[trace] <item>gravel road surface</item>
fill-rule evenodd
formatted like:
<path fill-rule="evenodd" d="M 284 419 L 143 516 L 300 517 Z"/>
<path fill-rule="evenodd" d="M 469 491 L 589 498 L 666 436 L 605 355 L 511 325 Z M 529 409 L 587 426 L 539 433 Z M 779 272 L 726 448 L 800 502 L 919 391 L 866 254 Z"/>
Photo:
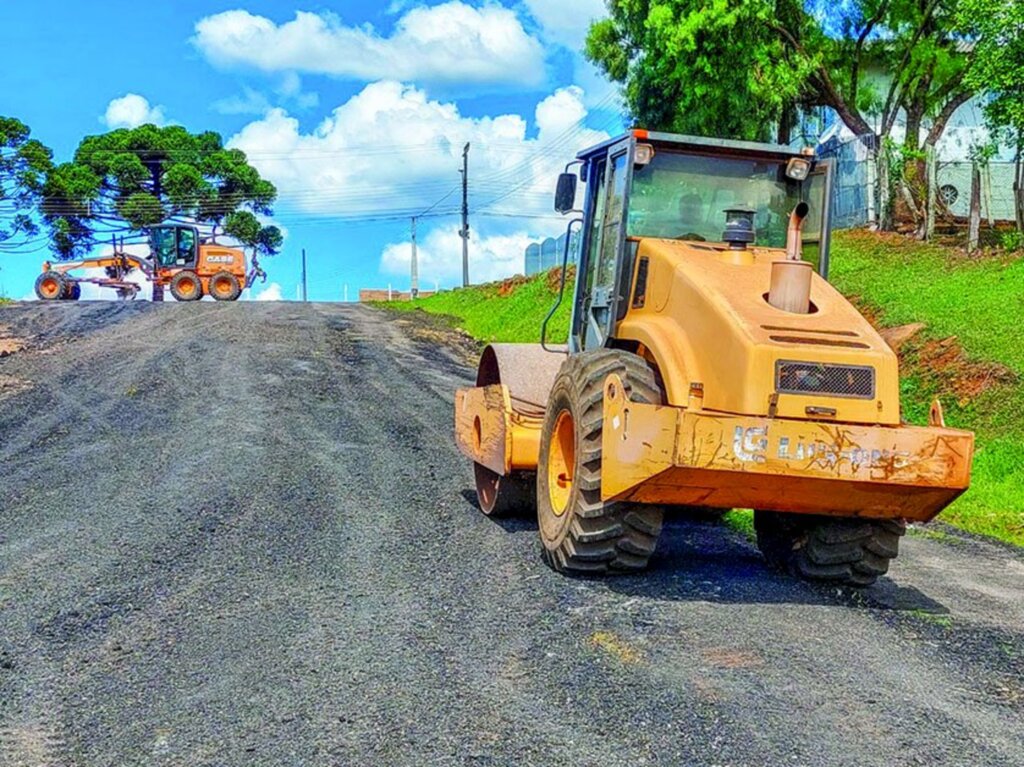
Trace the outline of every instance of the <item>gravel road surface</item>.
<path fill-rule="evenodd" d="M 0 360 L 0 764 L 4 767 L 300 765 L 825 765 L 1024 765 L 1024 554 L 943 528 L 909 535 L 889 577 L 861 595 L 810 586 L 769 572 L 749 541 L 717 524 L 678 520 L 668 524 L 650 574 L 613 580 L 575 580 L 556 575 L 541 565 L 533 520 L 490 521 L 475 510 L 471 471 L 450 438 L 453 389 L 471 378 L 462 354 L 442 347 L 428 326 L 366 308 L 323 305 L 86 303 L 0 307 L 0 334 L 25 339 L 26 350 Z"/>

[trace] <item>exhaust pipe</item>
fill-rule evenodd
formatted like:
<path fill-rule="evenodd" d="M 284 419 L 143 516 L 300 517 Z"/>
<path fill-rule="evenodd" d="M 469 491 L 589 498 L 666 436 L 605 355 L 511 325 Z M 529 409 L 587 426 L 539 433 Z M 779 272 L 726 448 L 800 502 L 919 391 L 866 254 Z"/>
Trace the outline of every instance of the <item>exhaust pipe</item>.
<path fill-rule="evenodd" d="M 789 223 L 787 237 L 787 260 L 794 261 L 800 261 L 802 258 L 802 229 L 804 221 L 809 211 L 809 205 L 805 202 L 800 202 L 791 213 Z"/>
<path fill-rule="evenodd" d="M 786 260 L 772 262 L 770 290 L 767 298 L 770 305 L 783 311 L 800 314 L 808 314 L 810 310 L 810 295 L 813 266 L 802 259 L 802 227 L 810 208 L 806 202 L 800 202 L 791 213 L 788 230 Z"/>

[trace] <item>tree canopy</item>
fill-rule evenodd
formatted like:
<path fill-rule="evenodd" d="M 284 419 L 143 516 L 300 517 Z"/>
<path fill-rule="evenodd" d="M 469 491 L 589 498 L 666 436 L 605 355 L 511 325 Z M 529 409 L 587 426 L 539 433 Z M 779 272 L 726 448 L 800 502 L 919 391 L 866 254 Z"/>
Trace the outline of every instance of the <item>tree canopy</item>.
<path fill-rule="evenodd" d="M 31 138 L 29 127 L 16 118 L 0 116 L 0 251 L 15 249 L 24 246 L 27 241 L 38 233 L 38 224 L 33 215 L 41 194 L 46 175 L 52 169 L 52 152 L 39 141 Z"/>
<path fill-rule="evenodd" d="M 1014 174 L 1014 192 L 1015 214 L 1018 231 L 1024 235 L 1024 1 L 1008 2 L 1004 0 L 961 0 L 958 18 L 962 31 L 974 42 L 974 64 L 965 77 L 968 85 L 988 94 L 989 98 L 984 108 L 987 121 L 995 139 L 1016 148 L 1016 160 Z"/>
<path fill-rule="evenodd" d="M 990 96 L 984 107 L 989 124 L 995 131 L 1008 130 L 1013 134 L 1009 139 L 1015 143 L 1024 133 L 1024 2 L 1008 2 L 1004 0 L 960 0 L 958 18 L 961 29 L 972 38 L 974 49 L 974 64 L 966 76 L 967 84 L 979 91 L 987 92 Z"/>
<path fill-rule="evenodd" d="M 277 189 L 250 165 L 243 151 L 225 148 L 221 136 L 213 132 L 194 134 L 179 126 L 160 127 L 146 125 L 132 129 L 121 129 L 83 139 L 75 153 L 73 161 L 53 167 L 44 180 L 42 213 L 49 227 L 53 250 L 63 260 L 81 256 L 99 241 L 116 234 L 137 231 L 168 221 L 186 221 L 208 226 L 262 252 L 274 253 L 283 241 L 278 227 L 260 225 L 257 215 L 271 215 Z"/>
<path fill-rule="evenodd" d="M 586 44 L 586 54 L 614 81 L 623 82 L 628 108 L 639 126 L 682 133 L 754 140 L 774 139 L 773 130 L 787 107 L 798 97 L 806 67 L 789 55 L 781 36 L 772 28 L 776 21 L 774 2 L 711 0 L 610 0 L 610 17 L 592 25 Z"/>
<path fill-rule="evenodd" d="M 972 57 L 953 33 L 956 0 L 850 0 L 844 3 L 792 0 L 609 0 L 610 17 L 591 26 L 586 54 L 614 80 L 623 83 L 631 116 L 645 127 L 744 139 L 789 141 L 796 108 L 831 107 L 854 134 L 888 136 L 901 109 L 907 114 L 907 142 L 915 151 L 920 146 L 923 117 L 934 118 L 926 140 L 933 143 L 940 137 L 952 112 L 975 92 L 964 77 Z M 891 77 L 881 88 L 866 79 L 865 70 L 871 63 L 881 66 Z"/>

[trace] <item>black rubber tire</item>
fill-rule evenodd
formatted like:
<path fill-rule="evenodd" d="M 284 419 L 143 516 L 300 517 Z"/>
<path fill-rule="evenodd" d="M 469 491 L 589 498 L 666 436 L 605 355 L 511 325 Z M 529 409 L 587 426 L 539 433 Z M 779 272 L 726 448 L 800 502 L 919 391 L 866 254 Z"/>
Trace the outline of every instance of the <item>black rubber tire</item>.
<path fill-rule="evenodd" d="M 714 522 L 719 521 L 731 510 L 727 509 L 704 506 L 673 506 L 669 509 L 674 517 L 677 516 L 691 520 L 702 522 Z"/>
<path fill-rule="evenodd" d="M 68 294 L 69 286 L 67 278 L 61 273 L 54 271 L 44 272 L 38 276 L 34 287 L 37 297 L 42 301 L 48 301 L 63 300 Z M 52 295 L 43 290 L 44 281 L 49 281 L 52 280 L 56 281 L 60 288 Z"/>
<path fill-rule="evenodd" d="M 203 294 L 201 279 L 192 271 L 183 271 L 176 274 L 171 280 L 169 287 L 174 298 L 178 301 L 196 301 L 201 299 Z M 190 292 L 184 288 L 187 284 L 191 284 L 193 288 Z"/>
<path fill-rule="evenodd" d="M 486 516 L 497 518 L 529 515 L 536 512 L 536 481 L 533 473 L 515 473 L 502 476 L 479 464 L 474 463 L 474 468 L 478 500 L 480 509 Z"/>
<path fill-rule="evenodd" d="M 890 562 L 898 555 L 899 541 L 906 531 L 906 523 L 901 520 L 878 520 L 855 518 L 839 518 L 764 511 L 756 511 L 754 521 L 758 547 L 771 566 L 801 578 L 858 587 L 868 587 L 888 571 Z"/>
<path fill-rule="evenodd" d="M 551 390 L 541 437 L 536 498 L 543 558 L 556 571 L 575 574 L 601 575 L 630 573 L 645 569 L 656 547 L 663 523 L 663 508 L 656 506 L 601 500 L 601 465 L 604 387 L 607 376 L 614 373 L 622 378 L 627 397 L 634 401 L 652 404 L 663 404 L 664 397 L 651 367 L 641 357 L 622 351 L 604 349 L 570 356 L 562 366 Z M 548 467 L 553 430 L 563 410 L 572 415 L 575 432 L 575 464 L 566 509 L 560 517 L 554 511 L 548 486 Z"/>
<path fill-rule="evenodd" d="M 209 293 L 216 301 L 237 301 L 242 291 L 240 283 L 236 276 L 226 271 L 222 271 L 213 275 L 208 281 Z M 230 290 L 224 293 L 220 293 L 216 291 L 214 286 L 222 281 L 227 281 L 230 285 Z"/>
<path fill-rule="evenodd" d="M 68 291 L 67 300 L 76 301 L 80 300 L 81 296 L 81 285 L 76 281 L 71 284 Z"/>

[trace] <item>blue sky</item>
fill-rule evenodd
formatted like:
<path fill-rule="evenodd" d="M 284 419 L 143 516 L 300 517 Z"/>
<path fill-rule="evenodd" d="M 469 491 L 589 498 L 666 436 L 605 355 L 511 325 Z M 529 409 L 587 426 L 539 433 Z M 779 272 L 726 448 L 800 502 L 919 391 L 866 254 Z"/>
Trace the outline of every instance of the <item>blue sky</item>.
<path fill-rule="evenodd" d="M 521 249 L 530 239 L 559 232 L 563 224 L 549 212 L 555 173 L 579 148 L 622 129 L 617 93 L 578 53 L 590 19 L 603 13 L 603 0 L 478 0 L 296 3 L 282 0 L 102 0 L 38 0 L 32 3 L 4 3 L 0 28 L 0 113 L 20 118 L 65 161 L 83 136 L 143 122 L 179 123 L 194 131 L 214 130 L 248 153 L 254 165 L 279 186 L 280 198 L 273 218 L 287 232 L 285 251 L 264 263 L 271 277 L 266 296 L 296 297 L 301 248 L 309 253 L 310 299 L 339 300 L 347 283 L 351 299 L 361 287 L 408 288 L 409 214 L 426 209 L 445 214 L 458 206 L 458 155 L 467 140 L 471 142 L 472 269 L 476 281 L 521 271 Z M 461 260 L 455 215 L 444 215 L 419 220 L 422 288 L 455 285 Z M 0 256 L 0 288 L 15 299 L 29 294 L 46 252 Z"/>

